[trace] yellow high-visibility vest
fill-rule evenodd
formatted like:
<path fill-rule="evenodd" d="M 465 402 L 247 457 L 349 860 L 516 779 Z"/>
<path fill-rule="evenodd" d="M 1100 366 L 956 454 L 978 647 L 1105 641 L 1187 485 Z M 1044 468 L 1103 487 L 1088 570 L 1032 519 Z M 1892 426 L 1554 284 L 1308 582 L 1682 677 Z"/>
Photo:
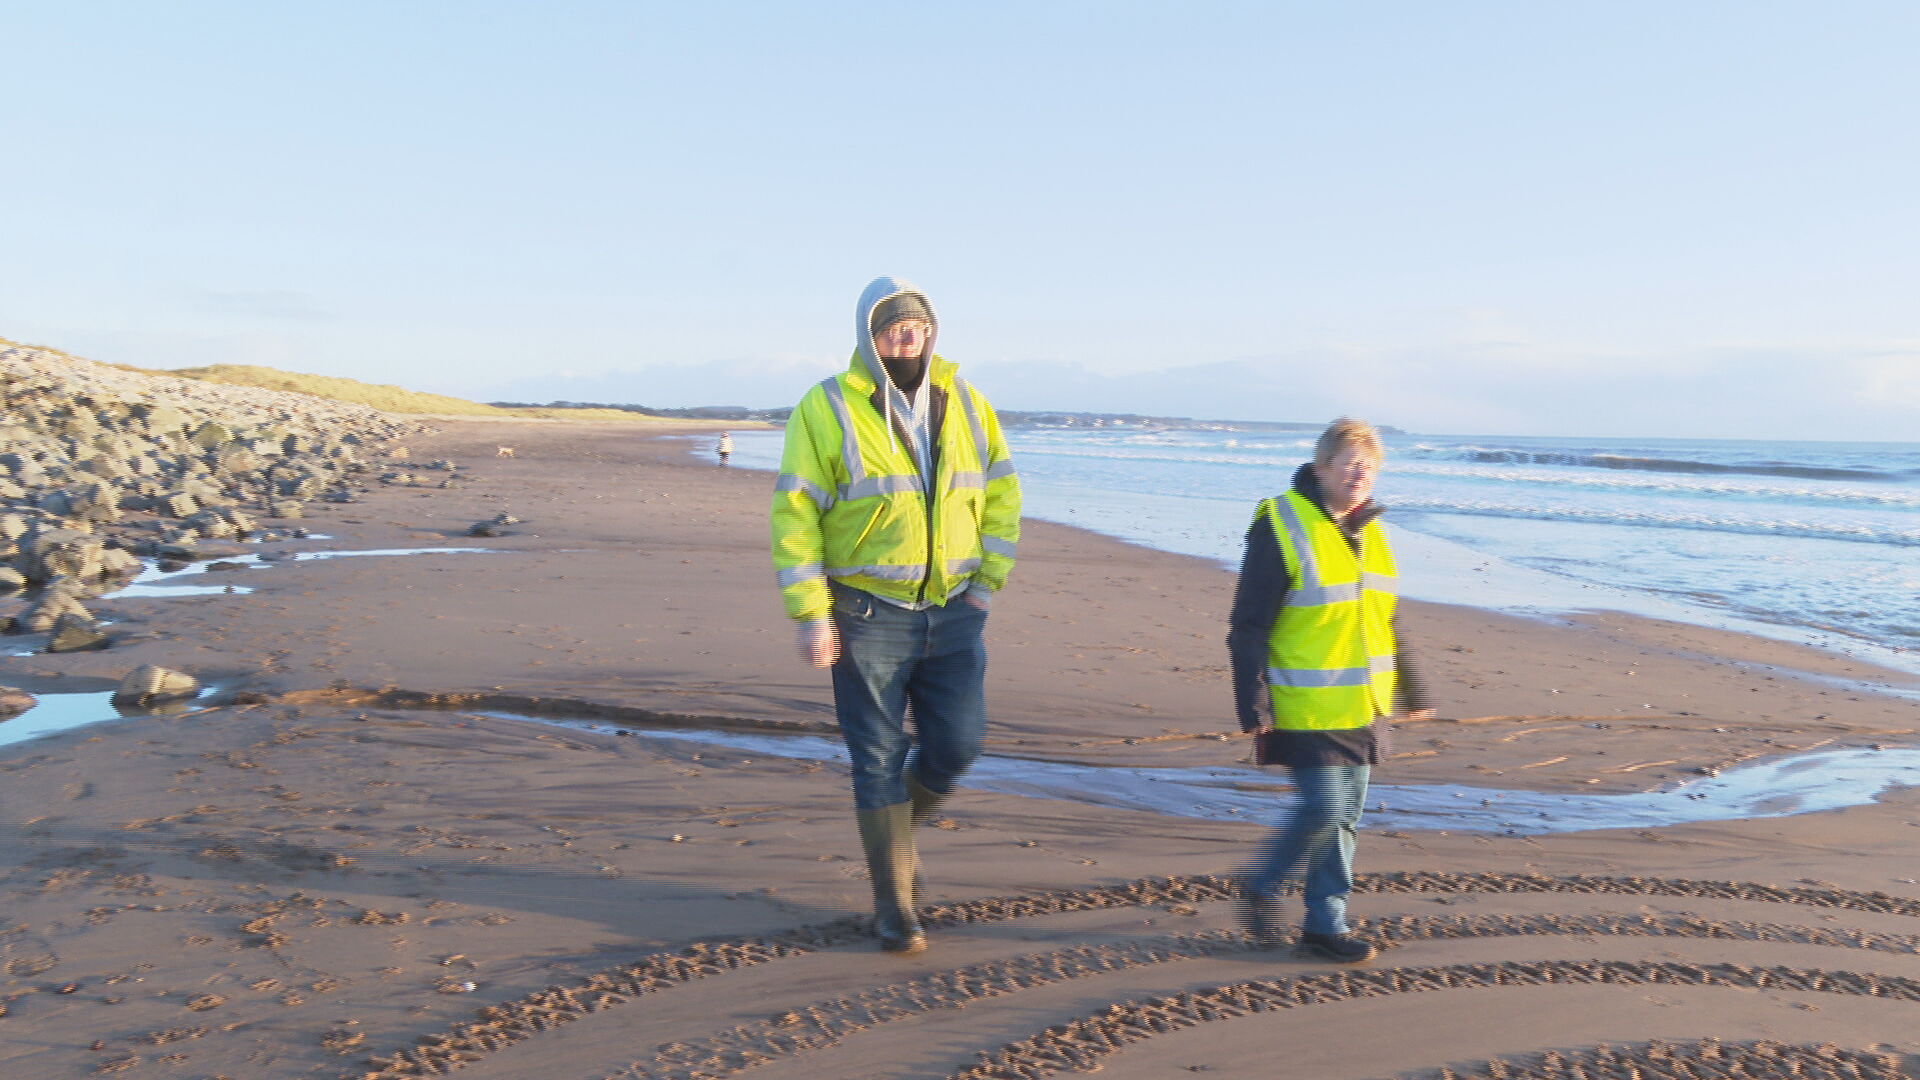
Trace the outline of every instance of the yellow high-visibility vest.
<path fill-rule="evenodd" d="M 1392 712 L 1397 678 L 1393 617 L 1397 600 L 1397 572 L 1383 526 L 1376 520 L 1360 529 L 1358 554 L 1328 515 L 1297 491 L 1260 502 L 1255 519 L 1268 522 L 1278 540 L 1292 587 L 1270 633 L 1267 677 L 1275 728 L 1291 730 L 1343 730 L 1360 728 Z"/>
<path fill-rule="evenodd" d="M 789 418 L 771 516 L 773 560 L 787 615 L 796 619 L 825 618 L 831 610 L 829 578 L 879 596 L 907 602 L 942 603 L 970 577 L 996 591 L 1003 586 L 1013 564 L 1020 533 L 1020 486 L 998 419 L 984 396 L 956 376 L 956 364 L 932 356 L 926 378 L 948 394 L 931 493 L 919 472 L 912 451 L 871 404 L 875 382 L 857 353 L 848 370 L 808 390 Z"/>

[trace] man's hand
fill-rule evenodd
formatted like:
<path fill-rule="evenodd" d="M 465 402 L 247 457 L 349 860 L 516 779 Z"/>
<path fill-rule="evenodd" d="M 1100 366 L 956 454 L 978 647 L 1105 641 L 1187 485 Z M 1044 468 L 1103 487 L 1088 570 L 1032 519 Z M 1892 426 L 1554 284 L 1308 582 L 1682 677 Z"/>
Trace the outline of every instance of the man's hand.
<path fill-rule="evenodd" d="M 840 644 L 836 629 L 830 617 L 797 623 L 797 639 L 800 655 L 804 663 L 815 668 L 826 668 L 832 666 L 840 657 Z"/>
<path fill-rule="evenodd" d="M 971 588 L 961 594 L 961 601 L 983 611 L 990 611 L 990 601 L 991 593 Z"/>

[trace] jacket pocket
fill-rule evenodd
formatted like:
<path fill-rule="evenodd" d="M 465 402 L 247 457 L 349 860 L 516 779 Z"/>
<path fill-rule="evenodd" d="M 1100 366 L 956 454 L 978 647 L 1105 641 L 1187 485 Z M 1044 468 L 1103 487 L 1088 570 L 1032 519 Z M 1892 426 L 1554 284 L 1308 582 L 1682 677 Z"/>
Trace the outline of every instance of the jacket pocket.
<path fill-rule="evenodd" d="M 888 514 L 889 502 L 883 498 L 878 501 L 863 527 L 859 531 L 849 550 L 856 553 L 864 551 L 868 540 Z"/>

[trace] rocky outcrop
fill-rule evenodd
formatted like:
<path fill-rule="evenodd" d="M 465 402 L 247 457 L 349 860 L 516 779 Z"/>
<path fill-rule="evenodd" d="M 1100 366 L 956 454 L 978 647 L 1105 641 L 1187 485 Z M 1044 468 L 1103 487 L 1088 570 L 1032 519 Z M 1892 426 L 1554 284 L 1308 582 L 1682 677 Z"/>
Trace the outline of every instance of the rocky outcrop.
<path fill-rule="evenodd" d="M 350 501 L 357 490 L 382 478 L 383 446 L 419 426 L 361 406 L 284 391 L 224 385 L 111 367 L 56 352 L 0 343 L 0 589 L 59 586 L 82 595 L 97 593 L 138 572 L 141 557 L 186 553 L 191 559 L 221 544 L 258 538 L 270 528 L 263 521 L 298 518 L 313 500 Z M 56 610 L 38 629 L 49 629 L 60 613 Z"/>

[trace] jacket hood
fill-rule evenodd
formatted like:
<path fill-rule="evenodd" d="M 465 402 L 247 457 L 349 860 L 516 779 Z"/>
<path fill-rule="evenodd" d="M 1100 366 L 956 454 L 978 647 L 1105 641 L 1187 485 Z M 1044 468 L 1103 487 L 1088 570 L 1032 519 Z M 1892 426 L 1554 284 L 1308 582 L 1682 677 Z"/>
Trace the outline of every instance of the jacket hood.
<path fill-rule="evenodd" d="M 937 315 L 927 295 L 909 282 L 890 276 L 881 276 L 867 285 L 856 308 L 856 348 L 854 366 L 861 368 L 880 390 L 890 446 L 894 445 L 896 438 L 895 417 L 909 412 L 906 396 L 892 384 L 878 355 L 870 323 L 871 316 L 878 305 L 897 295 L 912 294 L 925 304 L 932 325 L 922 355 L 928 367 L 926 378 L 931 381 L 935 374 L 934 342 L 938 331 Z"/>
<path fill-rule="evenodd" d="M 933 324 L 922 356 L 930 362 L 933 356 L 938 330 L 938 321 L 934 306 L 924 292 L 905 280 L 890 276 L 882 276 L 875 279 L 864 288 L 856 308 L 856 352 L 864 369 L 880 387 L 889 385 L 888 378 L 878 356 L 870 324 L 871 315 L 880 304 L 897 295 L 910 294 L 919 298 L 926 306 Z"/>

